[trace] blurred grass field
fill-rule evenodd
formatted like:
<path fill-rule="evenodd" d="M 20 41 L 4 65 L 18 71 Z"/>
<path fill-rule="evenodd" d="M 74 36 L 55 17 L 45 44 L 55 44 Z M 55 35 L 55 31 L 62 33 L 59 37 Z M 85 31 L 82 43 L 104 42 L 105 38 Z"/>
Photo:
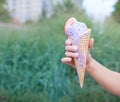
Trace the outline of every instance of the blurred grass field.
<path fill-rule="evenodd" d="M 85 22 L 92 30 L 92 34 L 91 36 L 95 38 L 95 43 L 94 47 L 91 52 L 93 57 L 102 64 L 107 67 L 115 71 L 120 72 L 120 24 L 115 23 L 112 18 L 108 18 L 104 25 L 104 30 L 100 34 L 101 29 L 99 24 L 93 24 L 82 12 L 76 11 L 76 12 L 73 11 L 64 13 L 60 14 L 56 14 L 52 19 L 47 19 L 43 18 L 38 24 L 26 25 L 19 28 L 15 28 L 11 26 L 9 27 L 0 27 L 0 102 L 119 102 L 120 100 L 117 96 L 113 95 L 100 86 L 99 84 L 86 73 L 85 78 L 84 88 L 80 90 L 77 74 L 75 69 L 69 67 L 69 66 L 62 63 L 61 59 L 64 55 L 65 50 L 64 49 L 64 44 L 66 37 L 64 33 L 64 25 L 67 19 L 72 16 L 76 17 L 80 21 Z"/>

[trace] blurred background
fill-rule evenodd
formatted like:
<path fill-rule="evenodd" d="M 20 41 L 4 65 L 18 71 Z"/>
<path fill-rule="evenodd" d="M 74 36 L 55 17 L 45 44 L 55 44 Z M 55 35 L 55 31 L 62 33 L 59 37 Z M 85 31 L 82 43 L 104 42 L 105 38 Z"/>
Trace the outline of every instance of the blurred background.
<path fill-rule="evenodd" d="M 91 37 L 94 37 L 95 41 L 95 45 L 91 52 L 92 56 L 98 61 L 105 66 L 116 72 L 120 72 L 120 9 L 120 0 L 0 0 L 0 102 L 119 102 L 120 98 L 108 92 L 86 73 L 85 77 L 85 81 L 83 89 L 80 88 L 77 74 L 75 69 L 74 69 L 69 66 L 62 63 L 60 58 L 64 57 L 65 48 L 64 50 L 66 36 L 64 32 L 64 25 L 67 19 L 71 17 L 76 17 L 80 21 L 86 23 L 88 27 L 92 29 Z"/>

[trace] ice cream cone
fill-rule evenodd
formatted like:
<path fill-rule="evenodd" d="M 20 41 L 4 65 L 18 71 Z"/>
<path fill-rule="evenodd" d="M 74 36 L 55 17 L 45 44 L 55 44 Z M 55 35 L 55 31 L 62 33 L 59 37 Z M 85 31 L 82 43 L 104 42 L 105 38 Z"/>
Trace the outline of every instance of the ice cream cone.
<path fill-rule="evenodd" d="M 77 71 L 78 75 L 81 88 L 83 87 L 84 79 L 86 64 L 86 60 L 88 48 L 89 39 L 90 37 L 91 29 L 88 29 L 86 25 L 84 23 L 80 22 L 79 22 L 74 18 L 70 18 L 67 22 L 65 26 L 65 33 L 67 34 L 68 38 L 72 40 L 75 46 L 76 45 L 78 47 L 78 51 L 79 55 L 78 58 L 74 58 L 75 64 Z"/>
<path fill-rule="evenodd" d="M 88 49 L 88 44 L 90 36 L 91 31 L 92 30 L 88 29 L 89 35 L 88 36 L 84 34 L 79 42 L 79 45 L 78 50 L 81 50 L 81 52 L 83 56 L 84 60 L 84 64 L 82 66 L 82 62 L 79 60 L 77 59 L 79 58 L 74 58 L 76 68 L 78 75 L 81 88 L 83 87 L 84 81 L 85 72 L 86 66 L 86 61 L 87 55 L 88 51 L 87 53 Z M 79 55 L 79 57 L 80 57 L 80 56 Z M 81 58 L 82 60 L 82 57 Z"/>

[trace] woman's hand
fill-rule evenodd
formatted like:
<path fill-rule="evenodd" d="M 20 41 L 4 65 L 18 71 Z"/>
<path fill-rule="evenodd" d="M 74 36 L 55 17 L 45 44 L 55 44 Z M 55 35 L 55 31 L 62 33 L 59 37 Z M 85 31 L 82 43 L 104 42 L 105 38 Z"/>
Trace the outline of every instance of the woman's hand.
<path fill-rule="evenodd" d="M 72 41 L 68 39 L 67 39 L 65 43 L 66 44 L 65 49 L 66 50 L 65 55 L 67 57 L 65 57 L 61 59 L 63 63 L 67 64 L 75 68 L 75 63 L 73 59 L 73 58 L 77 58 L 78 56 L 78 50 L 76 46 L 74 46 Z M 89 65 L 91 61 L 91 57 L 90 50 L 93 46 L 94 44 L 94 40 L 92 37 L 89 41 L 88 51 L 87 58 L 86 65 Z"/>

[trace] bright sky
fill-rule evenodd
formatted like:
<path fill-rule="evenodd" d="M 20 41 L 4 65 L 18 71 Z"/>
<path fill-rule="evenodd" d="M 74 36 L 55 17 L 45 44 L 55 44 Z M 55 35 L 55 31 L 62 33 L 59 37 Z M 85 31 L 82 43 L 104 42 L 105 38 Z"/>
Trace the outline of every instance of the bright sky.
<path fill-rule="evenodd" d="M 113 7 L 117 0 L 84 0 L 83 3 L 83 7 L 85 10 L 88 16 L 93 18 L 96 22 L 97 21 L 103 22 L 104 21 L 106 17 L 110 16 L 112 12 L 114 9 Z"/>

